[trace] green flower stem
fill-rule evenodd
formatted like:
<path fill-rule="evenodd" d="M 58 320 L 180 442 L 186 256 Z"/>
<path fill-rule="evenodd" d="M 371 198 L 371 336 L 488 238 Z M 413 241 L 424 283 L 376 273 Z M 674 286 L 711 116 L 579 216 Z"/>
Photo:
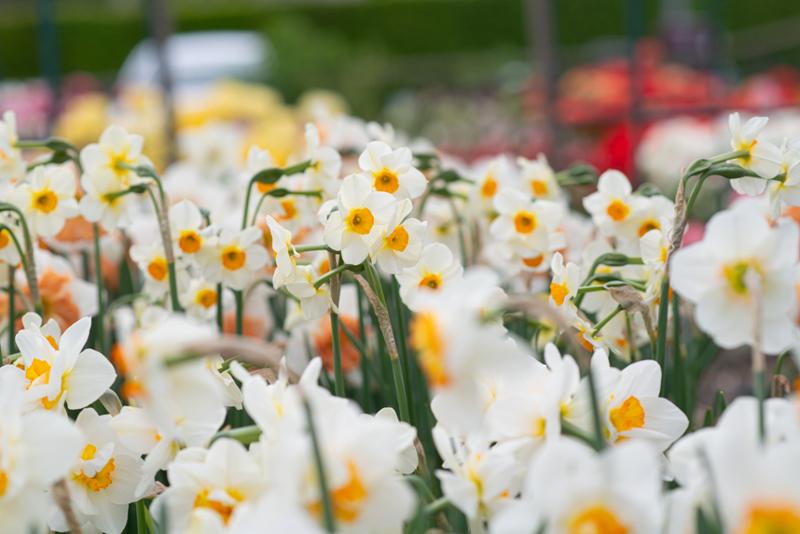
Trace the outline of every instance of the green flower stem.
<path fill-rule="evenodd" d="M 235 299 L 235 333 L 240 336 L 243 334 L 243 325 L 244 303 L 244 298 L 242 290 L 233 290 L 234 295 Z"/>
<path fill-rule="evenodd" d="M 596 442 L 593 436 L 586 433 L 575 425 L 562 418 L 560 422 L 562 434 L 568 436 L 574 437 L 580 440 L 594 448 L 596 446 Z"/>
<path fill-rule="evenodd" d="M 103 293 L 104 286 L 103 282 L 100 240 L 100 227 L 98 223 L 94 223 L 92 227 L 93 231 L 94 255 L 94 271 L 97 290 L 97 298 L 98 312 L 95 318 L 97 346 L 102 354 L 108 355 L 105 336 L 105 328 L 104 324 L 105 310 L 105 301 Z"/>
<path fill-rule="evenodd" d="M 587 375 L 588 383 L 590 392 L 591 408 L 594 433 L 594 446 L 597 451 L 602 450 L 605 446 L 605 439 L 603 433 L 603 427 L 601 421 L 598 394 L 593 370 L 590 365 Z"/>
<path fill-rule="evenodd" d="M 281 197 L 293 195 L 296 196 L 308 196 L 321 198 L 322 192 L 317 190 L 301 191 L 291 191 L 283 189 L 275 189 L 266 193 L 262 194 L 257 203 L 250 224 L 254 226 L 257 222 L 258 214 L 264 201 L 268 197 Z"/>
<path fill-rule="evenodd" d="M 38 279 L 35 261 L 33 241 L 27 222 L 21 210 L 14 205 L 6 202 L 0 202 L 0 212 L 9 211 L 14 213 L 17 217 L 23 232 L 24 250 L 24 254 L 20 254 L 28 285 L 35 311 L 40 315 L 44 313 L 38 285 Z"/>
<path fill-rule="evenodd" d="M 327 245 L 322 244 L 318 245 L 301 245 L 293 247 L 294 252 L 299 253 L 317 251 L 326 251 L 330 252 L 332 250 Z"/>
<path fill-rule="evenodd" d="M 446 497 L 442 497 L 427 505 L 424 510 L 425 514 L 432 515 L 437 513 L 443 510 L 450 505 L 450 500 Z"/>
<path fill-rule="evenodd" d="M 586 277 L 581 283 L 581 287 L 587 286 L 597 279 L 596 270 L 602 265 L 618 266 L 633 265 L 643 265 L 643 260 L 639 257 L 630 257 L 620 253 L 614 252 L 608 252 L 600 255 L 594 260 Z M 575 298 L 575 305 L 580 307 L 585 293 L 578 293 Z M 608 276 L 604 274 L 600 277 Z"/>
<path fill-rule="evenodd" d="M 591 334 L 593 337 L 597 335 L 602 328 L 609 322 L 619 313 L 624 309 L 622 305 L 618 305 L 618 306 L 599 322 L 595 326 Z"/>
<path fill-rule="evenodd" d="M 336 529 L 334 519 L 333 510 L 330 499 L 330 495 L 324 466 L 322 454 L 312 416 L 311 407 L 307 399 L 303 397 L 303 403 L 310 441 L 311 441 L 320 493 L 325 530 L 330 533 L 334 533 Z"/>
<path fill-rule="evenodd" d="M 334 373 L 334 392 L 336 396 L 342 397 L 346 397 L 346 393 L 342 363 L 340 332 L 340 321 L 337 309 L 338 309 L 340 292 L 340 273 L 350 266 L 344 263 L 337 266 L 337 262 L 342 260 L 330 251 L 328 254 L 331 270 L 314 283 L 316 288 L 327 280 L 330 280 L 330 291 L 331 303 L 330 318 Z"/>
<path fill-rule="evenodd" d="M 758 401 L 758 433 L 760 441 L 763 443 L 766 435 L 766 430 L 765 411 L 764 407 L 766 396 L 766 381 L 765 370 L 763 369 L 754 369 L 753 374 L 753 385 L 754 393 Z"/>
<path fill-rule="evenodd" d="M 221 283 L 218 283 L 216 286 L 217 297 L 216 306 L 216 321 L 218 328 L 219 333 L 224 331 L 223 300 L 223 287 Z"/>
<path fill-rule="evenodd" d="M 394 303 L 395 312 L 397 317 L 397 331 L 396 335 L 400 361 L 402 365 L 404 387 L 404 391 L 406 389 L 405 384 L 409 383 L 410 373 L 410 362 L 408 352 L 406 334 L 407 331 L 405 317 L 405 311 L 403 308 L 403 303 L 400 296 L 399 283 L 393 275 L 391 279 L 392 299 Z"/>
<path fill-rule="evenodd" d="M 260 171 L 251 177 L 246 188 L 241 229 L 243 229 L 247 226 L 249 219 L 250 203 L 252 195 L 253 186 L 257 183 L 274 184 L 282 177 L 303 172 L 312 165 L 312 161 L 304 161 L 293 166 L 282 168 L 271 168 Z"/>
<path fill-rule="evenodd" d="M 15 337 L 15 329 L 14 325 L 15 319 L 15 295 L 16 291 L 15 284 L 15 268 L 9 264 L 8 269 L 9 278 L 8 283 L 8 355 L 10 356 L 16 352 Z"/>
<path fill-rule="evenodd" d="M 322 285 L 343 272 L 352 269 L 353 265 L 343 264 L 336 267 L 332 268 L 327 272 L 323 275 L 318 278 L 314 283 L 314 287 L 318 288 Z"/>
<path fill-rule="evenodd" d="M 219 432 L 212 437 L 211 442 L 212 443 L 221 438 L 226 438 L 235 440 L 246 445 L 258 441 L 262 433 L 261 429 L 256 425 L 250 425 Z"/>

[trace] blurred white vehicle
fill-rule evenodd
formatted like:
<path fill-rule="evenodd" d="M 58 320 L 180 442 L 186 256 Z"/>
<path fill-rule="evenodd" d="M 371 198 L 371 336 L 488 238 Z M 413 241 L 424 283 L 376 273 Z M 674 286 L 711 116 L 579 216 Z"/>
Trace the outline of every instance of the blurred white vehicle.
<path fill-rule="evenodd" d="M 211 31 L 171 35 L 166 42 L 166 59 L 171 71 L 175 95 L 179 98 L 192 96 L 207 89 L 213 82 L 222 79 L 237 79 L 251 81 L 263 81 L 267 78 L 273 54 L 270 44 L 263 36 L 256 32 L 234 31 Z M 129 54 L 120 70 L 117 82 L 120 87 L 141 86 L 158 86 L 160 82 L 155 44 L 152 38 L 139 43 Z"/>

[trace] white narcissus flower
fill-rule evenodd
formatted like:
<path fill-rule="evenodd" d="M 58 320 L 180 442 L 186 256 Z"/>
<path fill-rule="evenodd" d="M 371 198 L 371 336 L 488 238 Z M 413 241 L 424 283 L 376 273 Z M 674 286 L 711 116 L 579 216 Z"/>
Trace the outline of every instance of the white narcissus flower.
<path fill-rule="evenodd" d="M 757 342 L 766 353 L 777 353 L 795 343 L 795 326 L 792 320 L 796 306 L 795 273 L 798 257 L 798 231 L 796 225 L 788 221 L 781 221 L 772 229 L 763 216 L 748 209 L 734 208 L 716 214 L 708 223 L 703 240 L 676 251 L 671 260 L 671 284 L 680 296 L 696 304 L 695 315 L 698 326 L 711 335 L 719 346 L 728 348 Z M 760 339 L 755 340 L 755 332 L 761 330 Z"/>
<path fill-rule="evenodd" d="M 420 258 L 427 228 L 427 223 L 414 218 L 407 218 L 412 208 L 412 202 L 407 199 L 398 203 L 397 208 L 382 237 L 376 240 L 374 248 L 371 254 L 379 266 L 385 273 L 396 275 L 403 269 L 413 266 Z"/>
<path fill-rule="evenodd" d="M 76 464 L 72 466 L 70 475 L 66 479 L 73 508 L 77 520 L 85 531 L 95 530 L 112 534 L 120 534 L 125 527 L 128 517 L 128 505 L 136 500 L 135 490 L 140 481 L 142 461 L 138 456 L 121 445 L 111 426 L 112 415 L 98 415 L 93 408 L 85 408 L 78 416 L 75 423 L 83 435 L 81 452 Z M 50 528 L 57 531 L 68 531 L 69 527 L 60 508 L 55 509 L 49 521 Z"/>
<path fill-rule="evenodd" d="M 255 459 L 242 444 L 232 439 L 223 438 L 214 442 L 208 449 L 192 448 L 181 451 L 167 469 L 170 487 L 153 502 L 154 514 L 157 518 L 165 506 L 171 532 L 226 532 L 228 523 L 233 520 L 239 508 L 259 497 L 264 489 L 264 476 Z"/>
<path fill-rule="evenodd" d="M 212 282 L 221 282 L 226 286 L 236 290 L 243 290 L 255 277 L 256 273 L 266 265 L 268 259 L 268 255 L 262 243 L 262 231 L 257 227 L 248 227 L 239 231 L 235 231 L 224 228 L 216 238 L 208 238 L 205 245 L 197 255 L 197 259 L 206 278 Z"/>
<path fill-rule="evenodd" d="M 12 192 L 10 200 L 22 211 L 32 232 L 43 237 L 51 237 L 60 232 L 64 225 L 66 220 L 78 214 L 78 204 L 75 198 L 76 188 L 76 181 L 70 169 L 60 165 L 42 165 L 35 168 L 31 171 L 25 181 L 19 184 Z"/>
<path fill-rule="evenodd" d="M 57 341 L 51 336 L 45 337 L 39 329 L 24 329 L 16 334 L 16 342 L 21 354 L 21 358 L 27 384 L 27 397 L 29 401 L 40 403 L 47 410 L 59 410 L 66 404 L 69 409 L 80 409 L 97 400 L 114 382 L 116 375 L 113 367 L 106 357 L 92 349 L 83 349 L 88 338 L 91 325 L 91 318 L 85 317 L 66 329 Z M 32 320 L 33 325 L 38 321 Z"/>
<path fill-rule="evenodd" d="M 200 277 L 191 279 L 186 290 L 180 294 L 181 305 L 190 316 L 201 319 L 211 319 L 215 314 L 218 301 L 224 296 L 218 294 L 217 286 Z"/>
<path fill-rule="evenodd" d="M 608 170 L 601 175 L 598 181 L 598 190 L 583 199 L 583 206 L 592 217 L 593 221 L 605 235 L 610 236 L 625 235 L 632 223 L 633 215 L 637 210 L 642 197 L 633 196 L 630 182 L 624 174 L 616 170 Z"/>
<path fill-rule="evenodd" d="M 641 443 L 628 443 L 597 453 L 581 442 L 570 438 L 562 438 L 548 443 L 532 460 L 522 492 L 522 498 L 501 511 L 491 522 L 491 533 L 496 534 L 521 534 L 533 529 L 549 534 L 617 533 L 642 534 L 661 532 L 664 518 L 661 478 L 657 454 L 651 447 Z"/>
<path fill-rule="evenodd" d="M 443 462 L 444 469 L 435 472 L 441 483 L 443 494 L 460 510 L 465 514 L 474 528 L 491 517 L 505 506 L 512 502 L 512 497 L 518 493 L 523 472 L 511 449 L 496 445 L 490 448 L 485 441 L 478 439 L 465 443 L 451 436 L 442 427 L 438 426 L 433 429 L 434 442 Z"/>
<path fill-rule="evenodd" d="M 370 249 L 381 235 L 394 213 L 396 200 L 393 196 L 385 192 L 374 191 L 368 179 L 361 175 L 351 175 L 344 179 L 339 191 L 335 211 L 329 212 L 325 221 L 324 236 L 325 243 L 334 250 L 341 251 L 342 260 L 346 263 L 356 265 L 367 259 Z M 328 208 L 324 205 L 322 210 Z"/>
<path fill-rule="evenodd" d="M 16 236 L 16 240 L 22 247 L 24 242 L 21 229 L 16 229 L 17 217 L 13 214 L 9 212 L 2 212 L 0 215 L 0 223 L 8 227 L 0 230 L 0 261 L 12 266 L 17 266 L 20 262 L 20 254 L 14 239 Z"/>
<path fill-rule="evenodd" d="M 580 268 L 575 264 L 570 262 L 565 265 L 561 254 L 557 252 L 553 256 L 551 263 L 552 276 L 552 280 L 549 287 L 550 300 L 555 306 L 560 307 L 569 302 L 576 296 L 581 283 L 580 274 Z"/>
<path fill-rule="evenodd" d="M 531 200 L 526 194 L 511 188 L 506 188 L 499 191 L 493 200 L 498 215 L 491 224 L 490 229 L 493 238 L 509 243 L 512 247 L 524 251 L 529 257 L 549 251 L 551 242 L 551 235 L 562 221 L 564 216 L 564 209 L 560 204 L 546 200 Z"/>
<path fill-rule="evenodd" d="M 471 192 L 471 199 L 476 208 L 488 216 L 494 212 L 493 200 L 500 189 L 513 186 L 515 175 L 515 170 L 511 161 L 505 156 L 499 156 L 486 160 L 476 162 L 470 170 L 469 175 L 474 178 L 474 186 Z"/>
<path fill-rule="evenodd" d="M 522 182 L 523 190 L 535 199 L 543 199 L 557 201 L 562 200 L 562 191 L 556 179 L 555 173 L 549 164 L 544 154 L 539 154 L 535 160 L 531 160 L 524 158 L 518 158 L 517 162 L 520 167 L 520 181 Z"/>
<path fill-rule="evenodd" d="M 81 212 L 89 221 L 102 223 L 105 228 L 114 228 L 122 224 L 127 224 L 132 195 L 117 197 L 113 196 L 125 190 L 139 180 L 135 172 L 127 167 L 150 163 L 142 154 L 143 138 L 138 135 L 132 135 L 119 126 L 112 125 L 105 130 L 97 143 L 90 144 L 81 150 L 80 158 L 83 169 L 81 184 L 86 193 L 80 203 Z"/>
<path fill-rule="evenodd" d="M 597 385 L 597 397 L 603 423 L 603 432 L 610 444 L 631 440 L 640 440 L 648 442 L 662 451 L 667 448 L 683 434 L 688 426 L 688 420 L 685 414 L 669 400 L 659 397 L 661 386 L 661 368 L 654 360 L 637 361 L 620 370 L 610 366 L 607 351 L 597 350 L 592 357 L 591 366 Z M 584 379 L 582 395 L 589 399 L 588 379 Z M 591 422 L 585 421 L 579 424 L 587 430 L 591 430 Z"/>
<path fill-rule="evenodd" d="M 778 168 L 778 179 L 769 183 L 767 189 L 772 217 L 778 218 L 786 206 L 800 206 L 800 138 L 790 142 L 786 141 L 779 147 L 767 144 L 762 152 L 762 157 L 767 158 L 774 162 Z"/>
<path fill-rule="evenodd" d="M 165 296 L 169 291 L 169 269 L 164 250 L 160 240 L 156 239 L 152 241 L 132 245 L 130 249 L 130 256 L 144 275 L 145 281 L 143 291 L 152 298 L 157 300 Z M 176 273 L 177 283 L 180 291 L 185 287 L 186 273 L 182 263 L 176 262 Z"/>
<path fill-rule="evenodd" d="M 631 240 L 634 241 L 640 238 L 650 231 L 655 229 L 660 230 L 665 230 L 672 225 L 672 219 L 674 215 L 674 205 L 671 200 L 663 196 L 656 195 L 649 197 L 639 197 L 635 210 L 631 217 L 630 233 L 627 237 Z"/>
<path fill-rule="evenodd" d="M 0 125 L 0 183 L 7 182 L 15 182 L 23 179 L 25 175 L 26 165 L 20 150 L 16 146 L 18 139 L 15 113 L 9 110 L 4 112 Z"/>
<path fill-rule="evenodd" d="M 390 194 L 400 199 L 406 198 L 413 199 L 419 197 L 424 191 L 427 185 L 427 181 L 424 175 L 413 166 L 413 156 L 410 149 L 404 147 L 393 150 L 389 145 L 381 141 L 373 141 L 368 143 L 358 160 L 359 166 L 374 190 Z"/>
<path fill-rule="evenodd" d="M 169 213 L 172 237 L 174 241 L 174 250 L 180 254 L 188 256 L 192 256 L 200 251 L 203 245 L 204 239 L 202 228 L 203 224 L 203 219 L 199 208 L 192 202 L 188 200 L 184 200 L 175 204 L 170 208 Z"/>
<path fill-rule="evenodd" d="M 330 195 L 335 194 L 338 184 L 338 179 L 342 164 L 340 155 L 333 147 L 321 146 L 319 132 L 315 125 L 310 123 L 305 126 L 306 150 L 306 159 L 310 162 L 310 166 L 304 171 L 307 186 L 309 190 L 321 190 Z"/>
<path fill-rule="evenodd" d="M 731 186 L 738 193 L 751 196 L 761 195 L 768 185 L 767 179 L 773 178 L 779 171 L 778 166 L 770 160 L 769 155 L 774 153 L 774 148 L 766 141 L 759 138 L 768 122 L 768 117 L 752 117 L 742 125 L 739 113 L 731 113 L 729 117 L 729 126 L 731 138 L 731 147 L 736 151 L 745 151 L 746 155 L 732 161 L 747 169 L 751 169 L 762 177 L 744 177 L 731 180 Z"/>
<path fill-rule="evenodd" d="M 6 532 L 39 532 L 46 520 L 45 510 L 52 506 L 50 495 L 45 492 L 52 484 L 66 476 L 81 451 L 81 433 L 68 418 L 58 414 L 38 410 L 28 413 L 24 408 L 25 379 L 21 370 L 11 365 L 0 368 L 0 460 L 0 522 Z"/>
<path fill-rule="evenodd" d="M 403 301 L 410 309 L 416 311 L 420 299 L 422 295 L 438 292 L 452 282 L 461 278 L 463 272 L 463 268 L 446 245 L 439 243 L 430 243 L 423 249 L 418 262 L 414 266 L 404 269 L 397 277 L 400 287 L 400 294 Z"/>

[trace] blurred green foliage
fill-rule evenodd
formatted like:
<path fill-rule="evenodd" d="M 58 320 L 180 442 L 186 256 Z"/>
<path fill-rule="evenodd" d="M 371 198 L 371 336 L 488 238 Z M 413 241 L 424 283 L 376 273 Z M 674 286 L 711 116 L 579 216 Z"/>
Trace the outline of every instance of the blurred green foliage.
<path fill-rule="evenodd" d="M 505 61 L 525 58 L 526 42 L 524 1 L 520 0 L 377 0 L 362 2 L 295 3 L 242 0 L 179 0 L 170 2 L 177 31 L 246 29 L 263 32 L 272 42 L 277 59 L 270 82 L 291 98 L 307 87 L 329 88 L 344 93 L 358 111 L 369 114 L 392 88 L 468 82 L 483 79 Z M 61 72 L 88 71 L 109 82 L 131 49 L 148 34 L 141 0 L 72 0 L 68 2 L 55 2 Z M 581 45 L 605 36 L 623 36 L 632 28 L 625 9 L 630 0 L 553 0 L 557 15 L 556 33 L 562 46 Z M 0 78 L 21 78 L 41 75 L 34 2 L 8 6 L 0 20 Z M 756 3 L 743 0 L 694 0 L 697 9 L 716 9 L 726 29 L 738 29 L 800 14 L 800 1 L 762 0 Z M 636 31 L 651 35 L 658 27 L 659 1 L 641 0 L 642 21 Z M 800 55 L 797 50 L 781 59 L 795 61 Z"/>

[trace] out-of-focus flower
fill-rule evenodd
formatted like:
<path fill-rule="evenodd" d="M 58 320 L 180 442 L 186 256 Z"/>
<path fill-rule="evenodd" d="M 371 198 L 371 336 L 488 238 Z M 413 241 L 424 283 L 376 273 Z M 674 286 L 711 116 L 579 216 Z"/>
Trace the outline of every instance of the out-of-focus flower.
<path fill-rule="evenodd" d="M 742 126 L 740 115 L 733 112 L 729 117 L 729 127 L 731 138 L 731 147 L 737 151 L 745 151 L 746 155 L 738 158 L 734 161 L 743 167 L 755 171 L 763 178 L 753 177 L 744 177 L 731 180 L 731 185 L 737 193 L 753 196 L 763 193 L 767 186 L 767 179 L 774 177 L 778 172 L 778 167 L 768 159 L 762 156 L 774 152 L 774 147 L 770 147 L 768 142 L 759 139 L 768 121 L 768 117 L 755 117 L 748 119 Z"/>
<path fill-rule="evenodd" d="M 460 278 L 463 272 L 463 268 L 448 247 L 440 243 L 430 243 L 422 250 L 419 260 L 414 266 L 404 269 L 397 277 L 400 284 L 400 294 L 405 304 L 412 310 L 416 310 L 421 295 L 439 291 L 452 282 Z"/>
<path fill-rule="evenodd" d="M 699 327 L 710 334 L 718 345 L 728 348 L 756 343 L 767 353 L 779 352 L 795 342 L 795 327 L 791 319 L 796 306 L 795 279 L 794 274 L 798 257 L 798 233 L 796 225 L 785 221 L 773 229 L 760 214 L 744 208 L 736 208 L 716 214 L 708 224 L 702 241 L 679 250 L 673 255 L 671 283 L 674 289 L 684 298 L 696 304 L 695 316 Z M 755 338 L 756 332 L 760 332 L 759 340 Z"/>
<path fill-rule="evenodd" d="M 78 214 L 78 204 L 75 198 L 76 182 L 71 170 L 64 166 L 54 165 L 42 165 L 33 169 L 24 182 L 20 183 L 12 192 L 11 201 L 18 206 L 25 216 L 32 231 L 43 237 L 51 237 L 58 233 L 63 227 L 66 220 Z"/>
<path fill-rule="evenodd" d="M 26 168 L 25 162 L 20 151 L 16 146 L 18 141 L 16 121 L 16 114 L 12 111 L 5 111 L 0 122 L 0 183 L 7 182 L 15 182 L 20 180 L 24 177 Z"/>

